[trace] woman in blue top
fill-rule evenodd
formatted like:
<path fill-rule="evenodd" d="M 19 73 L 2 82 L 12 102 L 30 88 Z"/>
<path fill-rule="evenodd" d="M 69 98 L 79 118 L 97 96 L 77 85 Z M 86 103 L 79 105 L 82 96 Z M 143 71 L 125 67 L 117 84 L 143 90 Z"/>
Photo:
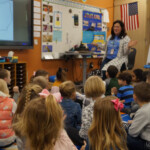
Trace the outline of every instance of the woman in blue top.
<path fill-rule="evenodd" d="M 127 65 L 128 59 L 128 55 L 130 51 L 130 48 L 136 45 L 137 41 L 131 41 L 129 37 L 127 35 L 125 31 L 125 27 L 123 22 L 119 20 L 118 20 L 114 22 L 111 30 L 111 34 L 108 38 L 106 46 L 106 52 L 104 56 L 103 61 L 101 65 L 101 67 L 103 74 L 104 79 L 105 77 L 105 73 L 107 69 L 110 65 L 114 65 L 115 66 L 120 70 L 123 64 Z"/>

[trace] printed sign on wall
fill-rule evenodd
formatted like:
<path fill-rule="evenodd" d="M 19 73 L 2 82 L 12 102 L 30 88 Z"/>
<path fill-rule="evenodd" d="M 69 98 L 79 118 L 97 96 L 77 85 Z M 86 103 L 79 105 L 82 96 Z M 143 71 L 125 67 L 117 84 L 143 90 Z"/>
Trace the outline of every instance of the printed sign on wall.
<path fill-rule="evenodd" d="M 91 31 L 101 31 L 102 29 L 102 14 L 100 13 L 91 12 L 87 11 L 83 11 L 83 30 L 86 31 L 84 30 L 88 31 L 86 30 Z"/>
<path fill-rule="evenodd" d="M 102 30 L 102 13 L 99 13 L 87 11 L 83 11 L 83 38 L 82 42 L 85 43 L 87 43 L 88 47 L 90 51 L 98 52 L 101 50 L 96 46 L 94 45 L 96 44 L 100 45 L 105 43 L 106 38 L 106 34 L 105 32 L 101 32 Z"/>

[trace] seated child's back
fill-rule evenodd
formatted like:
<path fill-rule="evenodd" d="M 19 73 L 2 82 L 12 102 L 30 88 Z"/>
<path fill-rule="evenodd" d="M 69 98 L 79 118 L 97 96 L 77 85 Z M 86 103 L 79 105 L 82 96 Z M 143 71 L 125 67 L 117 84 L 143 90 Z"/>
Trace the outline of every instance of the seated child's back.
<path fill-rule="evenodd" d="M 65 81 L 66 81 L 67 75 L 67 69 L 59 68 L 56 74 L 56 80 L 53 84 L 53 86 L 58 86 L 59 88 L 59 85 Z"/>
<path fill-rule="evenodd" d="M 123 107 L 123 104 L 119 102 L 119 101 L 116 97 L 112 96 L 108 96 L 104 98 L 98 98 L 95 103 L 94 106 L 94 110 L 92 123 L 89 130 L 88 131 L 88 135 L 90 143 L 90 148 L 93 150 L 127 150 L 126 139 L 126 133 L 124 129 L 123 128 L 122 121 L 120 115 L 120 111 Z"/>
<path fill-rule="evenodd" d="M 106 91 L 105 95 L 111 95 L 111 90 L 113 87 L 117 87 L 115 88 L 119 89 L 118 78 L 117 80 L 116 76 L 118 72 L 118 69 L 114 66 L 112 65 L 108 67 L 106 74 L 107 79 L 105 80 L 106 84 Z"/>
<path fill-rule="evenodd" d="M 10 145 L 14 143 L 16 138 L 15 135 L 14 131 L 12 129 L 12 119 L 13 119 L 12 117 L 16 110 L 17 106 L 14 100 L 10 98 L 9 97 L 9 92 L 6 82 L 2 79 L 0 79 L 0 147 L 6 146 Z"/>
<path fill-rule="evenodd" d="M 143 147 L 145 147 L 145 150 L 147 150 L 150 148 L 146 146 L 149 146 L 150 140 L 150 135 L 149 137 L 150 131 L 150 116 L 149 118 L 150 110 L 150 84 L 142 82 L 138 84 L 134 87 L 134 100 L 138 103 L 140 107 L 138 111 L 136 112 L 130 127 L 129 126 L 128 144 L 129 150 L 135 150 L 133 149 L 139 150 L 143 150 Z"/>
<path fill-rule="evenodd" d="M 69 81 L 67 81 L 63 82 L 60 86 L 60 92 L 63 98 L 61 104 L 62 107 L 66 115 L 65 124 L 65 125 L 69 127 L 70 126 L 75 128 L 80 129 L 81 123 L 81 108 L 79 104 L 74 102 L 73 98 L 74 99 L 76 95 L 76 93 L 75 86 L 73 82 Z"/>

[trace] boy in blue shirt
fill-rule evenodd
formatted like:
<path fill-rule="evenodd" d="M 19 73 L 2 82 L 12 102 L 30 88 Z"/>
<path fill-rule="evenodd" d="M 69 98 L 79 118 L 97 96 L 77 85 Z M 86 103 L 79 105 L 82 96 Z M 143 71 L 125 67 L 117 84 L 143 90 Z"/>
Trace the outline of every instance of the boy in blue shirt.
<path fill-rule="evenodd" d="M 132 77 L 130 73 L 128 72 L 124 72 L 120 74 L 119 73 L 118 80 L 120 86 L 121 86 L 118 91 L 117 96 L 120 100 L 124 100 L 124 108 L 131 108 L 131 104 L 133 101 L 133 87 L 134 86 L 130 85 L 132 80 Z"/>

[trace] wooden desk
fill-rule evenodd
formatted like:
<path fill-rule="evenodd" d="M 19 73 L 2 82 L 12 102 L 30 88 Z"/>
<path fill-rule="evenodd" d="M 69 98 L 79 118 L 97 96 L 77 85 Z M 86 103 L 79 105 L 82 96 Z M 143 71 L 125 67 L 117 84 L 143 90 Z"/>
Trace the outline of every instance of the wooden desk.
<path fill-rule="evenodd" d="M 87 64 L 86 60 L 88 56 L 97 55 L 102 55 L 98 58 L 102 58 L 104 54 L 91 52 L 67 52 L 65 53 L 61 53 L 61 55 L 72 56 L 77 56 L 81 55 L 82 56 L 83 64 L 83 87 L 84 85 L 86 80 L 86 76 Z"/>

